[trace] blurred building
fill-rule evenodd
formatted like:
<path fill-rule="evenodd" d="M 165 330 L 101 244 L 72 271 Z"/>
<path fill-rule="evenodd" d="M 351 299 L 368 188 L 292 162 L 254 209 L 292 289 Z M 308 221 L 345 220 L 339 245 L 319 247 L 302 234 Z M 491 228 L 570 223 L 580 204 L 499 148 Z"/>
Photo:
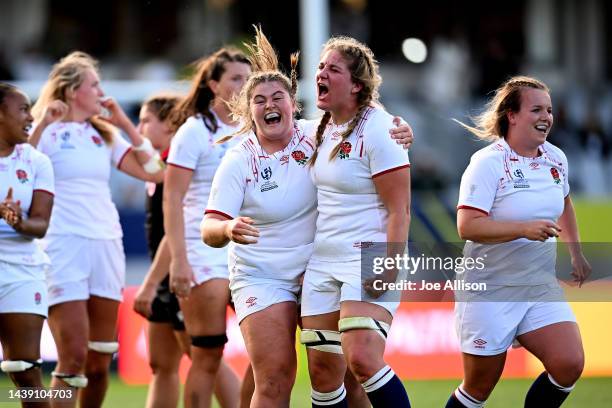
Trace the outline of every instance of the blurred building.
<path fill-rule="evenodd" d="M 551 86 L 555 108 L 562 106 L 564 111 L 563 127 L 556 142 L 573 147 L 571 162 L 586 164 L 574 166 L 575 186 L 596 195 L 612 193 L 606 183 L 590 184 L 590 174 L 602 174 L 604 179 L 612 177 L 612 166 L 606 150 L 612 133 L 612 26 L 612 3 L 602 0 L 519 0 L 512 2 L 431 0 L 426 2 L 381 0 L 271 0 L 264 2 L 248 0 L 110 0 L 85 5 L 79 0 L 3 0 L 0 6 L 0 76 L 20 82 L 33 97 L 55 60 L 75 49 L 87 51 L 101 60 L 105 89 L 131 110 L 153 90 L 164 88 L 189 73 L 188 63 L 226 44 L 239 45 L 253 37 L 252 24 L 260 24 L 280 53 L 281 61 L 288 67 L 288 54 L 302 47 L 301 33 L 316 33 L 322 27 L 329 27 L 329 34 L 351 35 L 369 44 L 380 61 L 383 78 L 382 101 L 391 112 L 403 115 L 413 126 L 420 142 L 414 146 L 413 156 L 416 188 L 455 186 L 471 152 L 480 146 L 449 118 L 466 121 L 483 106 L 483 98 L 506 78 L 519 73 L 535 75 Z M 426 46 L 427 58 L 421 63 L 410 62 L 402 52 L 403 41 L 410 37 L 420 39 Z M 321 2 L 328 10 L 329 20 L 324 16 L 301 21 L 300 7 L 311 1 Z M 599 123 L 598 132 L 584 132 L 595 119 Z M 596 170 L 592 168 L 593 157 L 597 157 Z"/>

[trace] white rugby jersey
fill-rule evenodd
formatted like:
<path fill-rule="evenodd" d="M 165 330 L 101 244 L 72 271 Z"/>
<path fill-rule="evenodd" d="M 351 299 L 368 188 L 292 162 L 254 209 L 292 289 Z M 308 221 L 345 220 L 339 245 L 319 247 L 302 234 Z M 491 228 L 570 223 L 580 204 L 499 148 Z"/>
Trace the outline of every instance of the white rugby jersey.
<path fill-rule="evenodd" d="M 317 189 L 319 215 L 317 221 L 313 260 L 332 261 L 360 260 L 361 254 L 361 246 L 369 242 L 386 242 L 386 238 L 388 212 L 376 191 L 373 178 L 394 170 L 410 166 L 407 152 L 388 135 L 389 130 L 395 127 L 392 121 L 393 117 L 382 109 L 375 107 L 370 107 L 365 110 L 359 123 L 349 137 L 343 142 L 337 157 L 333 161 L 329 161 L 329 154 L 339 142 L 341 133 L 348 127 L 348 123 L 341 125 L 328 124 L 312 173 L 313 181 Z"/>
<path fill-rule="evenodd" d="M 0 158 L 0 201 L 3 201 L 7 194 L 9 188 L 13 188 L 13 201 L 19 200 L 23 218 L 27 219 L 31 204 L 34 191 L 42 191 L 54 195 L 53 169 L 49 158 L 39 152 L 29 144 L 18 144 L 9 156 Z M 8 225 L 4 219 L 0 219 L 0 260 L 5 262 L 28 265 L 41 265 L 49 262 L 48 257 L 35 242 L 33 238 L 21 235 Z M 19 280 L 19 277 L 2 277 L 2 283 Z"/>
<path fill-rule="evenodd" d="M 111 171 L 111 164 L 119 168 L 122 160 L 131 148 L 130 144 L 119 135 L 114 133 L 111 144 L 105 143 L 98 131 L 88 122 L 55 122 L 44 130 L 37 148 L 50 158 L 54 168 L 56 195 L 48 235 L 61 234 L 73 234 L 92 239 L 114 239 L 123 237 L 117 210 L 111 198 L 109 182 Z"/>
<path fill-rule="evenodd" d="M 214 134 L 207 128 L 201 115 L 197 115 L 188 118 L 172 139 L 167 164 L 193 171 L 193 175 L 183 202 L 185 234 L 185 239 L 200 239 L 199 227 L 209 195 L 214 174 L 228 148 L 228 143 L 220 144 L 215 144 L 215 141 L 224 136 L 232 134 L 239 129 L 238 125 L 234 126 L 223 123 L 217 116 L 218 130 Z"/>
<path fill-rule="evenodd" d="M 523 157 L 514 152 L 503 138 L 475 153 L 462 177 L 459 196 L 458 209 L 465 208 L 478 210 L 499 221 L 526 221 L 542 219 L 556 222 L 564 210 L 564 199 L 569 193 L 567 158 L 561 150 L 548 142 L 539 147 L 540 155 L 534 158 Z M 469 281 L 503 285 L 529 285 L 554 282 L 556 254 L 555 238 L 551 238 L 545 243 L 522 238 L 510 242 L 498 244 L 481 244 L 467 241 L 464 251 L 466 257 L 484 257 L 484 269 L 470 271 L 465 278 Z"/>
<path fill-rule="evenodd" d="M 307 161 L 312 155 L 314 146 L 309 137 L 316 122 L 297 121 L 292 138 L 288 145 L 281 151 L 271 154 L 266 153 L 261 147 L 255 134 L 251 133 L 237 146 L 231 149 L 223 160 L 215 176 L 206 212 L 220 214 L 230 219 L 240 216 L 251 217 L 254 221 L 254 226 L 260 230 L 260 236 L 256 244 L 243 245 L 229 242 L 229 262 L 230 272 L 236 264 L 241 272 L 262 277 L 281 277 L 285 279 L 291 279 L 302 273 L 311 254 L 315 231 L 316 213 L 316 190 L 311 181 Z"/>

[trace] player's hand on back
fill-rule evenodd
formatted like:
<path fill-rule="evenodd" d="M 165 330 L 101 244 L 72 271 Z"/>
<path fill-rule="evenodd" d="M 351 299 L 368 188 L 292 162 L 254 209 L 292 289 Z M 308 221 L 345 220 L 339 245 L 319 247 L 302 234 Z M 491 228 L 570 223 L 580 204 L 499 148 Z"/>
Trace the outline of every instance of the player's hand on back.
<path fill-rule="evenodd" d="M 401 117 L 395 115 L 393 122 L 396 127 L 389 130 L 392 139 L 396 140 L 397 143 L 402 145 L 403 149 L 409 149 L 414 141 L 414 136 L 413 131 L 410 125 L 404 121 Z"/>

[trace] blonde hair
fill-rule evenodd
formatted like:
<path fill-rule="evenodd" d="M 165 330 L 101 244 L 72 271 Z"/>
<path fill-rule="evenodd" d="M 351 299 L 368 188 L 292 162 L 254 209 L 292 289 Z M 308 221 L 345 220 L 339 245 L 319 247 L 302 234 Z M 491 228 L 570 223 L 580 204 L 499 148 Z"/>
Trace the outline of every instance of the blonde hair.
<path fill-rule="evenodd" d="M 171 126 L 175 131 L 191 116 L 198 114 L 202 115 L 206 127 L 213 133 L 217 131 L 219 125 L 215 116 L 212 112 L 210 106 L 215 97 L 210 85 L 211 80 L 219 81 L 226 70 L 226 64 L 232 62 L 238 62 L 250 65 L 250 62 L 242 52 L 233 48 L 221 48 L 210 56 L 200 59 L 194 63 L 196 72 L 193 76 L 190 90 L 188 94 L 175 108 L 170 117 Z"/>
<path fill-rule="evenodd" d="M 471 119 L 475 126 L 468 125 L 458 120 L 452 119 L 477 137 L 483 140 L 494 141 L 507 136 L 509 125 L 507 114 L 511 112 L 519 112 L 521 105 L 521 98 L 522 90 L 526 88 L 537 89 L 550 93 L 549 88 L 542 82 L 534 78 L 526 76 L 516 76 L 509 79 L 505 82 L 495 91 L 494 95 L 486 105 L 484 111 Z"/>
<path fill-rule="evenodd" d="M 86 71 L 90 69 L 98 73 L 98 61 L 85 52 L 75 51 L 63 58 L 57 63 L 53 67 L 44 86 L 41 91 L 38 99 L 32 108 L 32 114 L 36 122 L 41 120 L 44 110 L 49 103 L 57 99 L 67 102 L 67 92 L 77 90 L 84 80 Z M 106 143 L 112 143 L 112 135 L 115 131 L 114 127 L 104 121 L 96 115 L 88 119 L 91 124 L 100 134 Z"/>
<path fill-rule="evenodd" d="M 329 157 L 330 161 L 334 160 L 338 154 L 341 145 L 350 135 L 359 123 L 364 112 L 371 104 L 378 104 L 379 96 L 379 88 L 382 82 L 382 79 L 379 73 L 379 66 L 370 48 L 366 45 L 351 37 L 340 36 L 329 39 L 323 48 L 322 55 L 331 50 L 339 52 L 348 62 L 348 68 L 353 82 L 361 85 L 361 89 L 357 95 L 357 100 L 358 110 L 346 129 L 342 134 L 339 142 L 332 150 Z M 323 141 L 323 134 L 327 125 L 331 118 L 331 114 L 328 110 L 323 116 L 320 121 L 316 132 L 315 141 L 315 150 L 310 161 L 310 165 L 313 165 L 317 158 L 318 154 L 318 150 Z"/>
<path fill-rule="evenodd" d="M 291 55 L 291 69 L 290 78 L 279 70 L 278 58 L 276 52 L 259 26 L 254 26 L 256 34 L 255 37 L 255 43 L 245 45 L 250 55 L 248 57 L 253 69 L 253 73 L 248 80 L 242 89 L 239 95 L 230 102 L 230 108 L 232 116 L 235 120 L 242 122 L 242 127 L 233 134 L 220 139 L 216 143 L 224 143 L 237 135 L 249 132 L 255 129 L 254 121 L 251 114 L 250 103 L 253 91 L 259 84 L 267 82 L 278 82 L 288 92 L 298 111 L 299 111 L 299 106 L 296 99 L 298 84 L 297 77 L 297 66 L 299 58 L 299 53 L 295 53 Z"/>

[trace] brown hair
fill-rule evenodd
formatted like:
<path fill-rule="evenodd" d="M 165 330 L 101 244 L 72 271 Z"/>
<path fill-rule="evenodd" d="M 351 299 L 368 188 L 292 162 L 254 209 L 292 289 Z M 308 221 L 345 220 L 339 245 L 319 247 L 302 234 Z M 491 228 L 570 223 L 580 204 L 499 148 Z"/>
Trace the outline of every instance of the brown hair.
<path fill-rule="evenodd" d="M 507 114 L 510 112 L 519 112 L 521 105 L 521 91 L 525 88 L 538 89 L 549 93 L 549 88 L 542 82 L 534 78 L 526 76 L 516 76 L 509 79 L 500 86 L 495 92 L 491 100 L 487 103 L 484 111 L 471 119 L 475 126 L 470 126 L 460 121 L 452 119 L 479 138 L 485 140 L 493 141 L 507 136 L 509 125 Z"/>
<path fill-rule="evenodd" d="M 360 121 L 363 114 L 367 107 L 374 103 L 378 103 L 379 95 L 379 89 L 382 79 L 379 73 L 379 67 L 373 53 L 369 47 L 353 38 L 349 37 L 340 36 L 329 39 L 323 48 L 322 55 L 331 50 L 338 51 L 348 62 L 348 68 L 350 72 L 352 81 L 361 85 L 361 89 L 357 95 L 357 100 L 358 110 L 346 129 L 342 134 L 339 142 L 332 150 L 329 157 L 330 161 L 335 159 L 340 149 L 340 145 L 348 138 Z M 315 138 L 315 150 L 310 161 L 310 165 L 313 165 L 317 158 L 318 154 L 318 150 L 323 141 L 323 134 L 327 125 L 331 118 L 331 112 L 325 112 L 318 125 Z"/>
<path fill-rule="evenodd" d="M 86 53 L 79 51 L 75 51 L 63 58 L 57 63 L 53 67 L 44 86 L 41 91 L 38 99 L 32 109 L 32 114 L 36 121 L 41 120 L 46 106 L 51 102 L 58 99 L 67 102 L 66 92 L 78 89 L 82 83 L 84 79 L 86 71 L 90 69 L 98 73 L 98 61 Z M 112 136 L 116 131 L 113 126 L 105 122 L 96 115 L 88 119 L 91 124 L 100 134 L 106 143 L 112 143 Z"/>
<path fill-rule="evenodd" d="M 276 52 L 262 31 L 260 27 L 255 26 L 255 43 L 251 44 L 245 44 L 249 52 L 249 58 L 253 68 L 253 72 L 237 97 L 230 104 L 232 115 L 235 119 L 242 121 L 242 126 L 238 131 L 231 135 L 222 138 L 216 143 L 223 143 L 229 140 L 236 135 L 246 133 L 254 129 L 254 123 L 250 109 L 250 102 L 254 88 L 262 83 L 269 82 L 277 82 L 282 85 L 289 94 L 299 112 L 299 106 L 296 99 L 298 85 L 297 78 L 297 66 L 299 58 L 299 53 L 295 53 L 291 55 L 291 69 L 290 78 L 279 70 L 278 58 Z"/>
<path fill-rule="evenodd" d="M 143 102 L 142 106 L 148 109 L 162 122 L 166 121 L 170 116 L 172 112 L 181 100 L 181 98 L 179 95 L 167 94 L 159 94 L 148 98 L 148 99 Z"/>
<path fill-rule="evenodd" d="M 202 115 L 205 125 L 212 133 L 216 132 L 219 126 L 215 117 L 210 108 L 211 103 L 214 99 L 214 94 L 209 84 L 211 80 L 219 81 L 221 77 L 226 70 L 226 63 L 233 62 L 238 62 L 250 65 L 250 61 L 241 51 L 231 48 L 222 48 L 209 56 L 199 60 L 194 63 L 196 71 L 192 79 L 191 89 L 188 94 L 178 105 L 173 111 L 170 117 L 170 122 L 171 126 L 175 131 L 186 121 L 188 117 L 198 114 Z"/>

